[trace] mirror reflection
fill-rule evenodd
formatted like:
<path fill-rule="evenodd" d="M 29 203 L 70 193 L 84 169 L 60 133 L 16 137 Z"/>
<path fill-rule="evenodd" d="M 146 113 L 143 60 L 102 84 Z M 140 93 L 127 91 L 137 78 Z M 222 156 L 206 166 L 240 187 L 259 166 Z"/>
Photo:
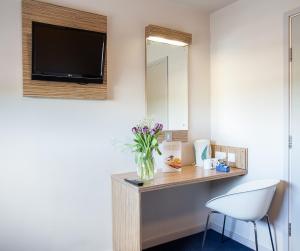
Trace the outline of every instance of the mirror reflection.
<path fill-rule="evenodd" d="M 163 123 L 165 130 L 188 130 L 188 45 L 183 43 L 178 43 L 172 44 L 164 42 L 160 42 L 150 38 L 146 39 L 146 98 L 147 116 L 156 121 Z"/>

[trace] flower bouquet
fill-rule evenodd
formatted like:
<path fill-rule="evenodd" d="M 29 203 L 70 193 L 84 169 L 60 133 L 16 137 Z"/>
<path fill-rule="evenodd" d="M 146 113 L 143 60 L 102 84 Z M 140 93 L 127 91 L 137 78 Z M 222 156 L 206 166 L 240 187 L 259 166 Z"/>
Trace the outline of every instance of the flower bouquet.
<path fill-rule="evenodd" d="M 160 156 L 161 154 L 159 147 L 158 138 L 163 128 L 163 125 L 157 122 L 154 127 L 151 128 L 151 125 L 141 123 L 131 129 L 134 136 L 134 143 L 130 145 L 132 150 L 135 154 L 135 161 L 137 165 L 137 172 L 139 179 L 145 181 L 150 180 L 154 178 L 155 170 L 154 159 L 153 154 L 155 150 Z"/>

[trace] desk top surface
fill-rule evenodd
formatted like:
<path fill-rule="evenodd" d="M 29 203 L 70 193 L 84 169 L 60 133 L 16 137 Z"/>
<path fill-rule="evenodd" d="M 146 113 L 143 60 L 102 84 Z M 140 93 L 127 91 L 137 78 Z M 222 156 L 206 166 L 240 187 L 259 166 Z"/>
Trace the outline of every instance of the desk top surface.
<path fill-rule="evenodd" d="M 184 185 L 216 180 L 223 179 L 231 177 L 241 176 L 247 174 L 247 170 L 236 168 L 231 168 L 231 171 L 227 173 L 219 172 L 215 170 L 204 170 L 203 168 L 192 166 L 183 167 L 181 172 L 177 172 L 167 173 L 158 172 L 153 180 L 144 183 L 144 185 L 140 187 L 135 186 L 123 180 L 126 178 L 131 179 L 137 179 L 137 174 L 134 172 L 129 173 L 117 174 L 112 175 L 112 179 L 122 183 L 141 192 L 153 191 L 168 188 Z"/>

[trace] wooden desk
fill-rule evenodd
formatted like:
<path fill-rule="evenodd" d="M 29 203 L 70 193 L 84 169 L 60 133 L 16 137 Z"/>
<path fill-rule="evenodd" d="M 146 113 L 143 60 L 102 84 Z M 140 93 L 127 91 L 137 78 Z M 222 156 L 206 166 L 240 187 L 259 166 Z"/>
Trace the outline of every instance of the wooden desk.
<path fill-rule="evenodd" d="M 124 181 L 124 178 L 136 179 L 137 177 L 135 173 L 129 173 L 112 175 L 112 195 L 113 217 L 113 251 L 142 251 L 141 220 L 141 194 L 145 192 L 153 191 L 191 184 L 204 182 L 222 179 L 244 175 L 247 173 L 247 170 L 235 168 L 231 168 L 230 173 L 221 173 L 214 170 L 205 170 L 202 168 L 192 166 L 182 167 L 182 172 L 172 173 L 158 173 L 155 178 L 155 179 L 147 183 L 142 187 L 137 187 Z"/>

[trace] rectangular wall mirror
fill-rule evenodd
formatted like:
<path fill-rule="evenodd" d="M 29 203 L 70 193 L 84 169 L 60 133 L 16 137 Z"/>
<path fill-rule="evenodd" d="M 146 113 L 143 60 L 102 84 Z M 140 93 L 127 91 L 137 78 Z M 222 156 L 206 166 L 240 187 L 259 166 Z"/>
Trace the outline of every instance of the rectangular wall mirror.
<path fill-rule="evenodd" d="M 146 26 L 146 112 L 148 117 L 163 124 L 166 131 L 172 132 L 173 140 L 187 141 L 188 129 L 188 82 L 189 76 L 188 62 L 189 48 L 192 38 L 191 34 L 186 33 L 152 25 Z"/>

